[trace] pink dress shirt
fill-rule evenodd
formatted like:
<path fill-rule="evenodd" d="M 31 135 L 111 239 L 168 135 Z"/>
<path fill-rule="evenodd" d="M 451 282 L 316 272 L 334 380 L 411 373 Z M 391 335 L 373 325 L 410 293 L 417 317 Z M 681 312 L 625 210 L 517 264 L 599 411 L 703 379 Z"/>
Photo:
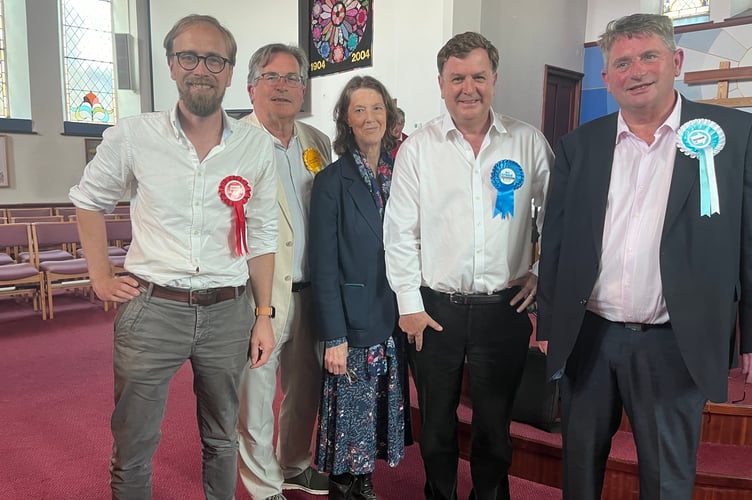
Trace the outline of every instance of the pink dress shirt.
<path fill-rule="evenodd" d="M 676 130 L 680 127 L 681 101 L 679 97 L 671 114 L 655 133 L 655 140 L 649 145 L 631 132 L 620 113 L 618 119 L 617 132 L 602 243 L 600 271 L 587 309 L 611 321 L 656 324 L 670 321 L 662 290 L 660 267 L 660 244 L 676 152 Z"/>

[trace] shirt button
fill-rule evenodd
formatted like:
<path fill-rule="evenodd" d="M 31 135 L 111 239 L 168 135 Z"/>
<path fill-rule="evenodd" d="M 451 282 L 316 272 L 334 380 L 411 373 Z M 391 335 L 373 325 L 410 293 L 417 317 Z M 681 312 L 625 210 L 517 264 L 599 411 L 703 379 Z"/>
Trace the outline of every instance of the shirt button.
<path fill-rule="evenodd" d="M 196 230 L 192 233 L 195 235 L 199 235 L 199 231 L 197 230 Z"/>
<path fill-rule="evenodd" d="M 288 247 L 289 247 L 293 246 L 293 242 L 292 241 L 288 241 L 284 244 Z"/>
<path fill-rule="evenodd" d="M 285 281 L 291 281 L 291 277 L 290 275 L 286 275 L 284 278 Z"/>

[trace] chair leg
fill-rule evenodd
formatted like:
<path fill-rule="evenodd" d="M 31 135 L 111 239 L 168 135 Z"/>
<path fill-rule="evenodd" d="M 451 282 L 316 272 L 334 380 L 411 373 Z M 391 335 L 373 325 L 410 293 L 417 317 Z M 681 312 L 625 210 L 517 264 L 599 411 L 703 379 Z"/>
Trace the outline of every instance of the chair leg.
<path fill-rule="evenodd" d="M 46 282 L 47 298 L 47 302 L 49 310 L 49 319 L 53 319 L 54 317 L 53 297 L 52 290 L 52 285 L 50 282 L 49 277 Z"/>

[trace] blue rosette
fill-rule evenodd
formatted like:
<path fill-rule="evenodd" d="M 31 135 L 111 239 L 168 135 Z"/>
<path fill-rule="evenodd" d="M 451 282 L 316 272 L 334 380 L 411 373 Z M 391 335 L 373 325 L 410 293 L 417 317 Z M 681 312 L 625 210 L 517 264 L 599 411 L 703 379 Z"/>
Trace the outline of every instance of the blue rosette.
<path fill-rule="evenodd" d="M 677 147 L 686 155 L 692 158 L 698 158 L 699 162 L 700 197 L 700 215 L 709 217 L 716 213 L 720 214 L 719 196 L 714 161 L 714 156 L 725 147 L 725 134 L 721 126 L 709 119 L 694 119 L 682 125 L 677 132 Z"/>
<path fill-rule="evenodd" d="M 505 159 L 496 163 L 491 172 L 491 182 L 493 186 L 497 191 L 493 217 L 501 214 L 503 220 L 508 216 L 514 217 L 514 191 L 520 188 L 524 183 L 524 173 L 520 165 L 513 160 Z"/>

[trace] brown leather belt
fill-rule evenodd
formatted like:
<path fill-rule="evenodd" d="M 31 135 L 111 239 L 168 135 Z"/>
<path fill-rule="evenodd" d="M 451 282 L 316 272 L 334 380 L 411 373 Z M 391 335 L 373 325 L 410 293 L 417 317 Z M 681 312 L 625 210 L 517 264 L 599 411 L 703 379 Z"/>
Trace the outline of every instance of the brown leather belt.
<path fill-rule="evenodd" d="M 148 289 L 151 284 L 152 288 L 151 296 L 199 306 L 208 306 L 243 295 L 245 291 L 245 286 L 231 287 L 233 286 L 205 289 L 189 289 L 191 290 L 169 288 L 148 282 L 137 276 L 130 274 L 142 286 Z"/>

